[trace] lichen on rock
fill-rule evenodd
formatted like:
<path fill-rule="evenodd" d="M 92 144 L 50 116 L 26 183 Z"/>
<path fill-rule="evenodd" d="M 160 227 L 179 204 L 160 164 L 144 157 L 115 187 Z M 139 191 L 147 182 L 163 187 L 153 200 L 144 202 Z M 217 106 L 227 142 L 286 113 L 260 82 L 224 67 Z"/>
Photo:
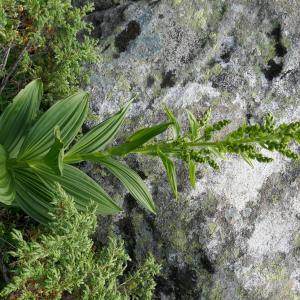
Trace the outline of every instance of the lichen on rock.
<path fill-rule="evenodd" d="M 300 21 L 299 16 L 300 2 L 271 0 L 261 1 L 234 0 L 230 1 L 184 0 L 136 1 L 119 1 L 123 3 L 106 6 L 99 5 L 91 20 L 102 30 L 99 50 L 102 54 L 102 62 L 92 67 L 94 72 L 88 89 L 91 94 L 91 108 L 102 119 L 115 112 L 130 98 L 137 96 L 137 101 L 132 105 L 123 135 L 144 126 L 150 126 L 165 119 L 162 110 L 162 103 L 169 105 L 184 125 L 188 123 L 183 112 L 187 107 L 198 116 L 208 108 L 212 108 L 215 121 L 224 118 L 232 119 L 231 130 L 244 122 L 259 122 L 266 112 L 272 112 L 280 122 L 298 120 L 300 113 Z M 125 238 L 134 263 L 138 263 L 148 251 L 152 252 L 164 266 L 162 275 L 158 280 L 156 295 L 158 299 L 276 299 L 281 300 L 300 299 L 299 231 L 300 227 L 299 164 L 276 156 L 274 162 L 268 165 L 256 164 L 251 169 L 245 162 L 233 157 L 221 163 L 221 171 L 217 172 L 204 165 L 198 168 L 196 189 L 192 190 L 187 181 L 187 171 L 178 164 L 179 202 L 175 201 L 169 188 L 161 163 L 150 158 L 129 156 L 125 161 L 132 167 L 145 175 L 145 181 L 151 191 L 158 210 L 157 216 L 153 216 L 136 206 L 121 187 L 114 192 L 124 197 L 125 213 L 112 219 L 113 230 Z M 92 175 L 100 178 L 101 173 L 93 170 Z M 118 20 L 108 17 L 118 14 Z"/>

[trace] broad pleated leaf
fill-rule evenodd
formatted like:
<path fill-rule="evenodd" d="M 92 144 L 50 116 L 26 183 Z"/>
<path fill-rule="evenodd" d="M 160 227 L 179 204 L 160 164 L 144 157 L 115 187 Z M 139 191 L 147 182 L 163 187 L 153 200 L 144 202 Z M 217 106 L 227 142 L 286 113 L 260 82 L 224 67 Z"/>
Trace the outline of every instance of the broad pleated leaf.
<path fill-rule="evenodd" d="M 88 94 L 84 92 L 80 92 L 76 94 L 58 102 L 51 107 L 35 124 L 31 129 L 22 146 L 19 153 L 18 158 L 23 160 L 34 159 L 38 159 L 44 156 L 50 149 L 54 142 L 53 137 L 53 130 L 57 125 L 61 131 L 61 140 L 66 148 L 71 143 L 81 127 L 86 117 L 88 108 Z"/>
<path fill-rule="evenodd" d="M 54 143 L 47 154 L 44 159 L 45 163 L 51 167 L 57 174 L 58 175 L 62 175 L 63 167 L 64 146 L 64 145 L 61 139 L 60 132 L 59 128 L 57 126 L 54 130 L 55 141 Z"/>
<path fill-rule="evenodd" d="M 121 110 L 116 114 L 93 128 L 86 134 L 70 149 L 66 155 L 66 157 L 70 157 L 70 156 L 82 153 L 91 153 L 99 150 L 104 148 L 108 143 L 110 143 L 117 133 L 122 125 L 129 107 L 130 103 Z"/>
<path fill-rule="evenodd" d="M 20 208 L 26 212 L 30 216 L 37 221 L 44 224 L 48 223 L 52 219 L 48 213 L 52 211 L 53 207 L 51 203 L 53 201 L 54 193 L 53 187 L 55 186 L 48 181 L 47 185 L 32 171 L 29 169 L 16 169 L 14 173 L 15 173 L 16 190 L 17 193 L 16 198 L 16 202 Z"/>
<path fill-rule="evenodd" d="M 189 172 L 189 176 L 192 187 L 195 188 L 196 184 L 196 166 L 194 162 L 190 159 L 189 158 L 188 164 Z"/>
<path fill-rule="evenodd" d="M 57 175 L 62 175 L 63 169 L 63 163 L 64 149 L 63 144 L 60 137 L 60 131 L 58 127 L 57 126 L 54 130 L 54 143 L 51 147 L 49 151 L 46 155 L 42 160 L 34 161 L 29 161 L 28 163 L 31 168 L 36 170 L 40 169 L 45 170 L 45 166 L 46 167 L 48 168 L 48 172 Z"/>
<path fill-rule="evenodd" d="M 168 118 L 172 124 L 173 134 L 174 135 L 174 139 L 176 139 L 180 136 L 180 132 L 181 128 L 179 123 L 172 111 L 166 106 L 164 108 L 166 114 Z"/>
<path fill-rule="evenodd" d="M 48 180 L 57 182 L 67 193 L 74 197 L 77 208 L 84 210 L 93 200 L 98 206 L 97 212 L 104 215 L 112 214 L 117 213 L 122 209 L 117 206 L 111 198 L 94 180 L 78 169 L 70 165 L 64 164 L 63 169 L 63 175 L 61 176 L 49 173 L 47 167 L 43 170 L 41 167 L 36 170 L 41 178 L 42 178 L 47 182 Z"/>
<path fill-rule="evenodd" d="M 198 122 L 196 118 L 193 113 L 188 110 L 187 111 L 188 117 L 190 129 L 191 140 L 193 141 L 197 139 L 198 133 Z"/>
<path fill-rule="evenodd" d="M 104 158 L 95 160 L 106 168 L 115 176 L 119 179 L 132 195 L 143 207 L 147 208 L 151 212 L 155 213 L 155 205 L 149 192 L 145 184 L 138 174 L 131 169 L 125 165 L 117 161 L 110 158 Z"/>
<path fill-rule="evenodd" d="M 22 141 L 23 141 L 25 135 L 32 125 L 33 121 L 36 117 L 40 103 L 43 88 L 41 80 L 35 80 L 30 83 L 22 90 L 21 90 L 13 100 L 13 102 L 5 109 L 0 118 L 0 143 L 5 147 L 8 152 L 10 157 L 16 157 Z"/>
<path fill-rule="evenodd" d="M 141 146 L 156 136 L 160 134 L 166 130 L 170 125 L 172 123 L 164 123 L 153 127 L 142 129 L 133 134 L 132 136 L 128 138 L 127 142 L 111 149 L 109 151 L 110 156 L 117 155 L 119 156 L 124 155 L 129 153 L 135 149 Z"/>
<path fill-rule="evenodd" d="M 174 194 L 177 199 L 177 182 L 176 175 L 175 166 L 172 160 L 166 156 L 163 152 L 159 151 L 159 153 L 158 153 L 163 163 L 166 170 L 167 175 L 169 183 Z"/>
<path fill-rule="evenodd" d="M 2 145 L 0 145 L 0 202 L 1 202 L 7 205 L 10 205 L 13 201 L 15 197 L 15 191 L 12 174 L 10 172 L 7 168 L 7 160 L 8 156 L 7 153 Z"/>

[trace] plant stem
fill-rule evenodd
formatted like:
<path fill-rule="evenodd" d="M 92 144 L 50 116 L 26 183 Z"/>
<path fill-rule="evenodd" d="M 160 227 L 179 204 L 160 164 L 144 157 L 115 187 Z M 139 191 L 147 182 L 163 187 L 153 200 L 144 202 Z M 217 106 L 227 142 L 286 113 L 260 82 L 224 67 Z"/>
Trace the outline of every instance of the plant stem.
<path fill-rule="evenodd" d="M 15 71 L 17 67 L 21 61 L 25 53 L 29 47 L 28 43 L 23 49 L 19 55 L 18 59 L 17 59 L 9 72 L 4 78 L 1 83 L 0 90 L 0 95 L 1 95 L 4 89 L 8 82 L 8 81 Z"/>
<path fill-rule="evenodd" d="M 5 71 L 4 70 L 6 66 L 7 62 L 10 52 L 10 51 L 12 47 L 13 46 L 9 45 L 5 52 L 5 53 L 2 65 L 1 66 L 1 71 Z"/>
<path fill-rule="evenodd" d="M 109 151 L 104 151 L 102 152 L 89 153 L 85 153 L 74 155 L 68 156 L 67 154 L 64 158 L 64 163 L 69 164 L 79 163 L 79 162 L 91 160 L 95 159 L 95 157 L 100 158 L 110 157 Z"/>
<path fill-rule="evenodd" d="M 178 142 L 173 142 L 169 143 L 163 142 L 157 144 L 153 144 L 147 145 L 133 150 L 129 153 L 141 154 L 152 155 L 157 155 L 158 151 L 159 150 L 165 153 L 180 153 L 184 149 L 188 149 L 195 148 L 199 150 L 199 148 L 208 148 L 206 147 L 213 148 L 222 149 L 231 143 L 230 139 L 224 138 L 226 139 L 218 141 L 212 142 L 185 142 L 179 145 Z M 249 144 L 258 144 L 263 145 L 267 141 L 274 139 L 273 135 L 272 137 L 265 137 L 245 138 L 233 140 L 234 145 Z"/>
<path fill-rule="evenodd" d="M 233 137 L 227 136 L 222 140 L 210 142 L 208 141 L 195 141 L 197 142 L 177 141 L 162 141 L 155 144 L 150 144 L 143 146 L 130 150 L 126 153 L 118 155 L 116 156 L 125 156 L 129 154 L 141 154 L 153 156 L 157 156 L 159 151 L 170 154 L 176 155 L 176 154 L 180 155 L 186 150 L 198 150 L 208 148 L 214 148 L 217 150 L 221 150 L 226 151 L 226 147 L 232 145 L 237 146 L 242 145 L 257 144 L 263 146 L 267 142 L 273 141 L 277 141 L 277 137 L 273 135 L 265 136 L 247 137 L 236 139 L 231 138 Z M 67 154 L 64 158 L 64 162 L 68 164 L 72 164 L 87 160 L 93 161 L 97 158 L 104 158 L 114 156 L 114 149 L 115 149 L 123 145 L 119 145 L 102 152 L 86 153 L 79 154 L 68 156 Z"/>

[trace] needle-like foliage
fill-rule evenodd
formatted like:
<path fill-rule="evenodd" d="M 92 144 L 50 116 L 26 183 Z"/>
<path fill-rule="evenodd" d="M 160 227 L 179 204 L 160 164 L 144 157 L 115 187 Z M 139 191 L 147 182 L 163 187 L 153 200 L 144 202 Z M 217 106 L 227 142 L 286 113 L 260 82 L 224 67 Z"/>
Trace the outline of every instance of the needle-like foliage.
<path fill-rule="evenodd" d="M 99 60 L 99 56 L 96 52 L 97 46 L 96 40 L 91 39 L 86 35 L 78 40 L 78 32 L 89 33 L 92 29 L 92 25 L 84 20 L 85 15 L 93 10 L 93 6 L 89 4 L 84 5 L 80 8 L 75 8 L 70 0 L 0 0 L 0 108 L 4 107 L 9 100 L 24 86 L 34 78 L 42 78 L 45 88 L 44 102 L 52 103 L 73 93 L 89 80 L 89 73 L 84 66 L 90 63 L 94 63 Z"/>
<path fill-rule="evenodd" d="M 114 238 L 110 240 L 109 244 L 100 251 L 95 252 L 93 242 L 90 236 L 96 229 L 96 216 L 95 211 L 90 205 L 86 212 L 78 212 L 72 199 L 61 190 L 55 196 L 53 204 L 54 205 L 52 226 L 48 226 L 41 229 L 42 233 L 34 240 L 26 241 L 20 231 L 14 230 L 13 235 L 16 247 L 10 254 L 11 260 L 10 268 L 13 278 L 0 293 L 1 297 L 8 296 L 12 299 L 63 299 L 67 294 L 72 295 L 72 299 L 94 300 L 105 299 L 119 300 L 136 299 L 151 299 L 155 286 L 154 276 L 159 273 L 160 267 L 151 255 L 146 259 L 144 264 L 133 273 L 124 275 L 127 263 L 130 259 L 125 251 L 123 242 Z"/>

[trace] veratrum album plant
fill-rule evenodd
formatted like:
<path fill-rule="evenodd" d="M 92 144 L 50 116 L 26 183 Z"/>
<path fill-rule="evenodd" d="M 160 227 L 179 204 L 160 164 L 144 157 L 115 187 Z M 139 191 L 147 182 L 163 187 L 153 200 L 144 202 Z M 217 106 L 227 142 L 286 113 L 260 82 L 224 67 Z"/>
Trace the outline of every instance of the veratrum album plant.
<path fill-rule="evenodd" d="M 64 190 L 75 199 L 75 203 L 78 209 L 84 210 L 92 200 L 97 204 L 97 213 L 104 214 L 118 213 L 121 209 L 99 185 L 84 173 L 69 164 L 86 159 L 100 162 L 114 174 L 126 187 L 137 200 L 141 204 L 152 212 L 155 211 L 153 200 L 141 178 L 132 170 L 114 159 L 101 157 L 97 152 L 105 147 L 113 138 L 124 120 L 128 105 L 112 117 L 101 123 L 84 136 L 65 154 L 64 150 L 71 144 L 85 120 L 88 110 L 88 95 L 84 92 L 80 92 L 54 104 L 49 110 L 36 120 L 42 94 L 42 84 L 41 80 L 35 80 L 26 86 L 13 100 L 0 117 L 0 201 L 4 204 L 10 206 L 18 206 L 33 218 L 42 223 L 48 223 L 51 219 L 49 213 L 53 208 L 51 204 L 55 190 L 55 183 L 59 183 Z"/>
<path fill-rule="evenodd" d="M 265 156 L 261 150 L 276 151 L 291 159 L 297 159 L 299 155 L 290 149 L 291 143 L 300 144 L 300 122 L 284 123 L 277 126 L 272 115 L 268 114 L 262 124 L 251 125 L 244 123 L 237 129 L 227 134 L 221 139 L 215 139 L 214 133 L 221 130 L 230 123 L 229 119 L 209 124 L 210 111 L 205 113 L 199 121 L 191 112 L 187 111 L 190 129 L 186 132 L 182 132 L 180 124 L 169 108 L 164 108 L 169 121 L 149 128 L 143 128 L 127 138 L 124 144 L 113 147 L 106 147 L 113 139 L 123 123 L 129 104 L 116 114 L 93 128 L 75 143 L 71 144 L 87 116 L 88 104 L 88 95 L 84 92 L 80 92 L 56 103 L 36 121 L 38 109 L 42 95 L 42 84 L 40 80 L 35 80 L 25 87 L 14 99 L 0 117 L 0 202 L 6 205 L 18 206 L 39 222 L 46 223 L 52 219 L 49 214 L 53 209 L 51 203 L 57 182 L 73 198 L 78 209 L 84 210 L 92 200 L 97 204 L 97 212 L 101 214 L 115 214 L 121 209 L 102 188 L 87 175 L 72 165 L 86 160 L 101 164 L 120 180 L 137 201 L 151 212 L 155 213 L 155 206 L 150 194 L 142 180 L 136 173 L 125 165 L 112 158 L 116 156 L 124 156 L 130 153 L 159 157 L 163 162 L 173 193 L 177 198 L 177 184 L 174 160 L 179 159 L 185 161 L 188 165 L 191 184 L 195 187 L 196 177 L 196 163 L 207 164 L 215 169 L 219 169 L 216 159 L 225 159 L 228 154 L 240 155 L 249 165 L 254 160 L 265 163 L 272 161 L 272 158 Z M 173 131 L 173 138 L 147 143 L 170 127 Z"/>

